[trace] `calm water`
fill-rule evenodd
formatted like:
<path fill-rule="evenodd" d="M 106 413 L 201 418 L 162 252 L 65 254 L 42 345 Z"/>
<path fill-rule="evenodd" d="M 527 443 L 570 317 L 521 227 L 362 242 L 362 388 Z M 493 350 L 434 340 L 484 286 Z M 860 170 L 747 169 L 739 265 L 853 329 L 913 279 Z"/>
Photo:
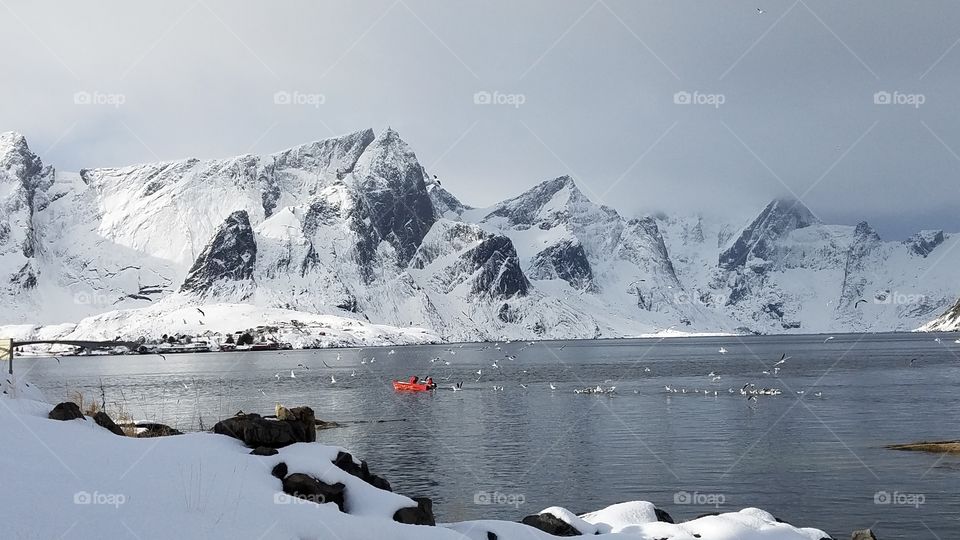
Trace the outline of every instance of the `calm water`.
<path fill-rule="evenodd" d="M 62 366 L 52 359 L 17 359 L 17 369 L 44 389 L 52 401 L 78 390 L 98 398 L 102 379 L 109 410 L 121 405 L 139 419 L 154 420 L 187 430 L 207 427 L 239 410 L 271 414 L 275 403 L 313 406 L 319 418 L 347 423 L 346 427 L 318 432 L 319 441 L 348 448 L 389 479 L 399 493 L 433 497 L 438 517 L 446 521 L 493 517 L 513 520 L 555 504 L 581 513 L 625 500 L 648 499 L 682 520 L 704 513 L 759 506 L 798 526 L 817 526 L 842 539 L 854 528 L 873 527 L 880 538 L 960 538 L 960 457 L 883 450 L 890 443 L 960 438 L 960 346 L 955 335 L 893 335 L 872 335 L 805 336 L 527 343 L 439 346 L 376 349 L 187 355 L 62 358 Z M 429 394 L 395 394 L 390 379 L 432 374 L 442 388 Z M 761 398 L 755 403 L 727 390 L 748 383 L 784 389 L 782 396 Z M 615 396 L 576 395 L 574 388 L 601 385 L 618 387 Z M 766 375 L 784 352 L 790 355 L 778 376 Z M 893 504 L 876 504 L 877 493 L 888 493 Z M 464 380 L 464 390 L 456 393 L 443 386 Z M 479 492 L 501 494 L 490 505 Z M 666 393 L 664 386 L 687 389 L 687 393 Z M 722 378 L 715 383 L 706 375 L 712 371 Z"/>

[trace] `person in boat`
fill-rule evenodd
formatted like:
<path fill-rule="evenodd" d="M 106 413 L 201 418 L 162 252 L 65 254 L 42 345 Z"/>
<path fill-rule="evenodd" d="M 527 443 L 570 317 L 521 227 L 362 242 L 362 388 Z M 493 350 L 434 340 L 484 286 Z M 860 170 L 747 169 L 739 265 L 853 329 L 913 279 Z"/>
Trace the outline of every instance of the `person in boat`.
<path fill-rule="evenodd" d="M 409 384 L 417 384 L 419 380 L 418 376 L 414 376 L 416 375 L 409 377 Z"/>
<path fill-rule="evenodd" d="M 425 381 L 425 385 L 426 384 L 428 388 L 434 388 L 437 386 L 436 385 L 433 380 L 432 377 L 428 376 Z"/>

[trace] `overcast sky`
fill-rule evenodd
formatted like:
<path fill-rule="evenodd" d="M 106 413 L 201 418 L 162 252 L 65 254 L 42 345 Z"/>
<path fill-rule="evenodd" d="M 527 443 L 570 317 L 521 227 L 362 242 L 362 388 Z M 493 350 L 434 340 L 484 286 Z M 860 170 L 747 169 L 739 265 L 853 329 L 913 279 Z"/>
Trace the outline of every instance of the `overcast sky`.
<path fill-rule="evenodd" d="M 22 131 L 45 162 L 65 170 L 191 157 L 209 158 L 280 150 L 300 143 L 366 128 L 394 127 L 449 190 L 470 205 L 485 206 L 563 173 L 574 176 L 588 195 L 631 216 L 658 211 L 743 216 L 777 195 L 797 195 L 824 221 L 851 224 L 866 218 L 886 238 L 902 238 L 923 227 L 960 231 L 960 1 L 775 1 L 507 0 L 485 1 L 422 0 L 271 2 L 203 1 L 128 2 L 42 2 L 0 1 L 0 130 Z"/>

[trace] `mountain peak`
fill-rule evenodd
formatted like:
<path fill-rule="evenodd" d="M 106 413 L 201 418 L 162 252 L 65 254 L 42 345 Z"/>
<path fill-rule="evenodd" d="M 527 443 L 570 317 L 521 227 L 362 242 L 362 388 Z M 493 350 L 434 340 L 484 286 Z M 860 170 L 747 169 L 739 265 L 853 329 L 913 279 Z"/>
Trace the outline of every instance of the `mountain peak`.
<path fill-rule="evenodd" d="M 720 254 L 719 267 L 729 270 L 744 266 L 751 258 L 767 259 L 771 255 L 777 241 L 794 230 L 816 225 L 821 223 L 812 212 L 798 199 L 790 198 L 778 198 L 769 203 L 759 215 L 741 234 L 730 248 Z"/>

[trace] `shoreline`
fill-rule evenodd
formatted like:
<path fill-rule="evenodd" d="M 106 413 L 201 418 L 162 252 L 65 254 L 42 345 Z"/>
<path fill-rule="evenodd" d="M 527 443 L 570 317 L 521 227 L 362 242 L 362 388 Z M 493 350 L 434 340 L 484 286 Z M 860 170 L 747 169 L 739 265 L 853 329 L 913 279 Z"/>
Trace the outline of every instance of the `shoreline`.
<path fill-rule="evenodd" d="M 115 514 L 142 538 L 162 538 L 166 531 L 140 527 L 157 519 L 180 521 L 180 532 L 187 538 L 219 521 L 218 515 L 233 505 L 245 508 L 242 529 L 230 522 L 218 524 L 217 535 L 244 535 L 256 522 L 267 528 L 272 521 L 281 525 L 262 538 L 308 537 L 326 531 L 341 538 L 451 539 L 548 540 L 556 533 L 606 536 L 618 532 L 628 536 L 734 540 L 746 536 L 775 540 L 819 540 L 830 537 L 820 529 L 799 528 L 783 523 L 767 512 L 751 508 L 675 522 L 669 513 L 649 502 L 631 500 L 580 516 L 557 506 L 523 517 L 518 511 L 517 521 L 483 520 L 435 524 L 431 500 L 392 493 L 386 480 L 375 475 L 376 467 L 351 456 L 348 450 L 323 445 L 296 427 L 306 422 L 314 426 L 313 411 L 306 407 L 284 410 L 282 420 L 269 420 L 253 414 L 220 421 L 213 431 L 161 436 L 145 441 L 112 433 L 99 415 L 96 421 L 74 415 L 82 411 L 65 403 L 52 408 L 32 385 L 5 383 L 4 390 L 17 396 L 4 395 L 0 413 L 0 425 L 12 431 L 20 425 L 27 428 L 11 441 L 12 451 L 27 449 L 39 439 L 50 448 L 50 452 L 19 452 L 19 467 L 0 471 L 4 478 L 15 486 L 28 481 L 49 500 L 61 491 L 73 489 L 69 471 L 79 471 L 84 489 L 73 494 L 74 504 L 56 515 L 71 521 L 75 512 L 100 511 L 82 498 L 113 496 Z M 115 520 L 85 521 L 104 538 L 117 528 Z M 163 508 L 160 516 L 134 514 L 148 491 L 151 508 Z M 183 477 L 183 467 L 196 460 L 206 470 Z M 178 484 L 178 473 L 191 487 L 185 499 Z M 72 408 L 77 410 L 52 421 L 47 415 Z M 45 469 L 45 480 L 31 476 L 25 471 Z M 237 483 L 221 473 L 231 470 L 240 477 Z M 66 440 L 72 441 L 69 453 L 59 454 Z M 23 521 L 7 519 L 6 523 L 15 527 Z M 43 525 L 57 525 L 53 517 Z M 248 429 L 255 424 L 269 429 Z M 28 503 L 31 493 L 22 493 Z"/>

